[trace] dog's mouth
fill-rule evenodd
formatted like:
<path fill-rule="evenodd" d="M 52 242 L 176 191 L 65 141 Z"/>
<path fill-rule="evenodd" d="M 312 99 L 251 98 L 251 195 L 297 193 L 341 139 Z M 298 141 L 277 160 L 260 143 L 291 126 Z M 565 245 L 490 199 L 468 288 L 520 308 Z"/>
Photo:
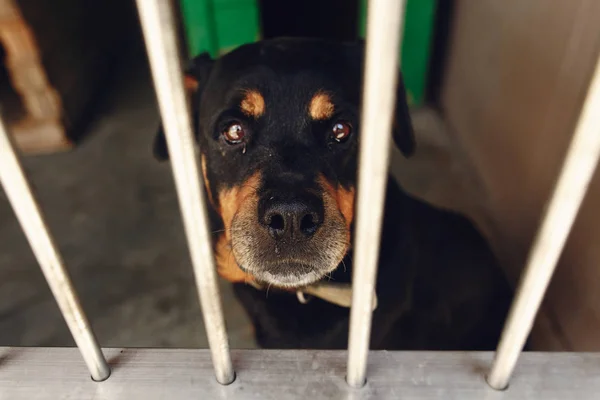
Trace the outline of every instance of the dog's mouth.
<path fill-rule="evenodd" d="M 277 287 L 295 289 L 305 287 L 317 282 L 326 277 L 328 273 L 323 273 L 319 268 L 303 262 L 293 261 L 284 261 L 279 263 L 268 265 L 259 270 L 249 270 L 240 264 L 240 269 L 252 277 L 257 283 L 267 285 L 273 285 Z"/>
<path fill-rule="evenodd" d="M 307 184 L 300 187 L 296 186 L 266 185 L 260 173 L 256 173 L 240 186 L 221 191 L 219 195 L 220 211 L 225 230 L 216 247 L 217 262 L 221 276 L 233 282 L 253 281 L 272 286 L 290 289 L 305 287 L 326 278 L 339 266 L 350 248 L 350 230 L 353 208 L 354 190 L 335 187 L 320 176 L 315 184 Z"/>
<path fill-rule="evenodd" d="M 321 223 L 316 231 L 307 236 L 298 237 L 293 234 L 274 234 L 268 224 L 261 224 L 256 212 L 258 202 L 247 201 L 233 217 L 230 230 L 231 253 L 240 269 L 257 281 L 269 285 L 285 288 L 298 288 L 312 284 L 328 276 L 340 265 L 350 246 L 350 234 L 348 225 L 331 197 L 324 196 L 324 211 Z"/>
<path fill-rule="evenodd" d="M 345 229 L 330 229 L 328 233 L 321 229 L 314 239 L 288 245 L 273 242 L 265 238 L 260 231 L 247 229 L 241 221 L 235 221 L 232 226 L 231 243 L 232 254 L 241 270 L 258 282 L 284 288 L 300 288 L 317 282 L 331 274 L 338 266 L 348 251 L 349 243 Z"/>

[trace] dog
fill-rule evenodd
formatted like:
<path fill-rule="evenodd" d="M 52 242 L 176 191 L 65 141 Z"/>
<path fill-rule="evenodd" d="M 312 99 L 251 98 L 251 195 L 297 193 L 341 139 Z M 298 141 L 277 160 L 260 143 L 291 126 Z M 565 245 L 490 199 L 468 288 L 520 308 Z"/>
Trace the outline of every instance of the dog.
<path fill-rule="evenodd" d="M 356 187 L 358 141 L 378 139 L 361 130 L 359 115 L 365 43 L 345 43 L 318 39 L 278 38 L 244 45 L 215 60 L 204 53 L 192 60 L 186 71 L 185 82 L 190 94 L 194 130 L 198 144 L 200 163 L 214 233 L 215 257 L 219 275 L 234 284 L 235 293 L 253 323 L 257 343 L 264 348 L 345 349 L 348 344 L 349 315 L 348 298 L 353 266 L 351 255 Z M 484 238 L 466 217 L 434 207 L 406 193 L 391 177 L 387 185 L 370 348 L 393 350 L 494 350 L 512 298 L 512 291 Z M 416 147 L 404 86 L 400 75 L 393 126 L 393 141 L 406 158 L 412 156 Z M 161 161 L 169 158 L 162 127 L 154 142 L 154 155 Z"/>

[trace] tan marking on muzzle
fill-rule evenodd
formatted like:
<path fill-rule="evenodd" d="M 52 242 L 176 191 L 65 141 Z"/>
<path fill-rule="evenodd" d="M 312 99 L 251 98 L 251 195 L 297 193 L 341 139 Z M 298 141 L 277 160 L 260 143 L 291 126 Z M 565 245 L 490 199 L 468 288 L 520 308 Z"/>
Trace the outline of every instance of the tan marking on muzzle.
<path fill-rule="evenodd" d="M 212 206 L 216 208 L 216 205 L 213 198 L 209 180 L 207 174 L 206 160 L 203 154 L 201 157 L 201 168 L 205 187 L 209 201 L 210 202 Z"/>
<path fill-rule="evenodd" d="M 258 172 L 251 176 L 241 185 L 224 190 L 219 193 L 219 205 L 218 210 L 224 223 L 224 234 L 220 236 L 215 248 L 215 257 L 219 275 L 230 282 L 248 282 L 253 280 L 254 278 L 240 269 L 231 249 L 231 225 L 234 217 L 241 209 L 245 201 L 251 200 L 256 198 L 256 190 L 260 182 L 260 173 Z"/>
<path fill-rule="evenodd" d="M 346 189 L 339 185 L 335 186 L 331 183 L 321 174 L 318 179 L 319 182 L 324 191 L 335 200 L 338 210 L 344 218 L 349 231 L 353 219 L 354 213 L 355 191 L 355 188 Z"/>
<path fill-rule="evenodd" d="M 342 187 L 338 187 L 337 192 L 337 196 L 336 200 L 341 213 L 346 221 L 348 227 L 349 229 L 353 220 L 354 212 L 355 192 L 355 188 L 346 189 Z"/>
<path fill-rule="evenodd" d="M 223 278 L 233 283 L 243 282 L 248 283 L 252 282 L 255 279 L 250 275 L 241 270 L 234 257 L 230 244 L 225 235 L 221 235 L 218 240 L 215 247 L 215 259 L 217 266 L 217 273 Z"/>
<path fill-rule="evenodd" d="M 260 180 L 261 175 L 260 172 L 256 172 L 247 179 L 242 185 L 223 190 L 219 194 L 219 204 L 218 211 L 220 214 L 224 224 L 226 240 L 231 241 L 231 225 L 234 217 L 240 209 L 243 203 L 251 198 L 256 199 L 256 193 Z"/>

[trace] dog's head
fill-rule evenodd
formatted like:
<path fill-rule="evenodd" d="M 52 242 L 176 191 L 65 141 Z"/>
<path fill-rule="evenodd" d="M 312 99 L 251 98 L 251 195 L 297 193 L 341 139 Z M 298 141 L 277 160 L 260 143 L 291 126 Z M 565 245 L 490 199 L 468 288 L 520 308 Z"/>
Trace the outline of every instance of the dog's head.
<path fill-rule="evenodd" d="M 204 55 L 197 57 L 187 71 L 186 84 L 191 92 L 195 133 L 199 144 L 202 171 L 209 200 L 222 219 L 224 231 L 217 245 L 217 261 L 221 275 L 233 281 L 250 279 L 286 288 L 300 287 L 318 281 L 337 267 L 350 249 L 355 193 L 358 142 L 361 136 L 369 141 L 369 132 L 360 132 L 359 117 L 364 47 L 362 43 L 337 43 L 305 39 L 279 39 L 244 45 L 215 61 Z M 394 141 L 407 157 L 414 151 L 414 140 L 402 80 L 398 86 L 396 117 L 394 123 Z M 164 137 L 160 131 L 155 143 L 155 155 L 160 159 L 169 158 Z"/>

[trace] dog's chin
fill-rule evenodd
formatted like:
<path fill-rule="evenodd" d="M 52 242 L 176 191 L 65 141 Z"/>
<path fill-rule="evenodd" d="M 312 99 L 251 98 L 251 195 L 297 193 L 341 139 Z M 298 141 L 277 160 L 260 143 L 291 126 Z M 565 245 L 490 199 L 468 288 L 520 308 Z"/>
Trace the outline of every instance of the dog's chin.
<path fill-rule="evenodd" d="M 336 268 L 335 266 L 328 270 L 324 270 L 305 263 L 295 262 L 285 262 L 270 265 L 259 268 L 254 268 L 248 269 L 241 267 L 243 271 L 251 275 L 260 283 L 286 289 L 295 289 L 305 287 L 315 283 L 319 281 Z"/>

